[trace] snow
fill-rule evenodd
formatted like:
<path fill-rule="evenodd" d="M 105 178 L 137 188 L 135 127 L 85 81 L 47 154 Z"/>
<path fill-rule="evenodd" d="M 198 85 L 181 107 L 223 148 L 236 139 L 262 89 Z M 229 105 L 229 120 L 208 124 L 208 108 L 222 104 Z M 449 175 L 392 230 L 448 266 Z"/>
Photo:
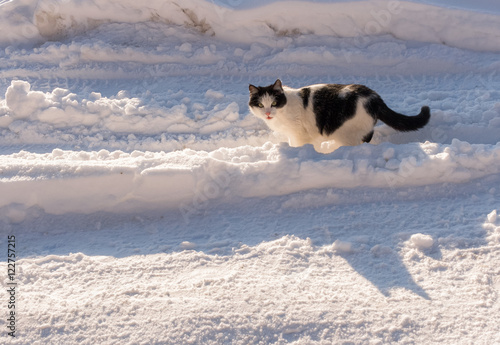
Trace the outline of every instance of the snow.
<path fill-rule="evenodd" d="M 500 9 L 496 1 L 357 1 L 248 1 L 234 0 L 138 1 L 14 0 L 0 2 L 0 246 L 7 249 L 7 235 L 16 236 L 16 338 L 7 335 L 8 306 L 0 307 L 1 342 L 16 344 L 409 344 L 500 344 L 498 328 L 500 281 L 500 134 Z M 294 149 L 248 111 L 248 84 L 268 85 L 278 78 L 291 87 L 327 82 L 365 84 L 378 92 L 392 109 L 412 115 L 428 104 L 432 114 L 430 124 L 419 132 L 399 133 L 382 124 L 377 126 L 372 142 L 355 147 L 342 147 L 330 154 L 317 153 L 310 145 Z M 7 291 L 6 275 L 0 289 Z"/>
<path fill-rule="evenodd" d="M 433 246 L 434 242 L 433 238 L 431 236 L 418 233 L 419 234 L 415 234 L 410 237 L 410 241 L 413 246 L 421 250 L 429 249 Z"/>

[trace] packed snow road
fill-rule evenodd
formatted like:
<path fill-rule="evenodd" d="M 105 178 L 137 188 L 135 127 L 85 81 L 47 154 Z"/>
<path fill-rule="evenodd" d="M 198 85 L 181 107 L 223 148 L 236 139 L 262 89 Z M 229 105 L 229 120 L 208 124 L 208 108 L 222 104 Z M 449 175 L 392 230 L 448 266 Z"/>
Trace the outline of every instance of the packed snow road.
<path fill-rule="evenodd" d="M 378 1 L 264 2 L 185 0 L 148 2 L 100 0 L 86 1 L 0 1 L 0 245 L 4 249 L 3 300 L 10 299 L 8 289 L 16 284 L 14 300 L 0 308 L 0 339 L 10 344 L 500 344 L 498 328 L 500 278 L 500 11 L 497 2 L 484 0 L 468 6 L 457 0 L 439 8 L 430 1 Z M 418 132 L 399 133 L 382 124 L 377 127 L 371 144 L 341 148 L 325 156 L 309 146 L 293 148 L 248 111 L 248 84 L 268 85 L 278 78 L 293 88 L 315 83 L 360 83 L 378 92 L 393 110 L 415 115 L 424 104 L 433 112 L 429 125 Z M 8 275 L 7 254 L 14 235 L 16 273 Z"/>

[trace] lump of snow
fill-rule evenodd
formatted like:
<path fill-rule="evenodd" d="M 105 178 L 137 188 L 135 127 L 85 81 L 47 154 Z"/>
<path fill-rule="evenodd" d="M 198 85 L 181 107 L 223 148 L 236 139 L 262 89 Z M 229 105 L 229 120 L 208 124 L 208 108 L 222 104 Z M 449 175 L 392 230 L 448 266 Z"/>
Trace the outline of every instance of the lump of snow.
<path fill-rule="evenodd" d="M 180 244 L 180 248 L 184 250 L 192 250 L 196 248 L 196 244 L 188 241 L 184 241 Z"/>
<path fill-rule="evenodd" d="M 383 158 L 387 161 L 388 161 L 394 157 L 395 153 L 395 152 L 394 148 L 391 147 L 383 152 Z"/>
<path fill-rule="evenodd" d="M 20 119 L 24 119 L 30 117 L 34 112 L 40 108 L 43 108 L 49 105 L 47 98 L 43 92 L 35 91 L 30 91 L 31 86 L 28 82 L 19 80 L 14 80 L 8 88 L 5 95 L 6 106 L 11 109 L 15 118 Z"/>
<path fill-rule="evenodd" d="M 433 246 L 434 242 L 433 238 L 429 235 L 425 235 L 420 233 L 411 236 L 410 241 L 410 243 L 416 248 L 422 250 L 428 249 Z"/>
<path fill-rule="evenodd" d="M 406 328 L 410 326 L 411 326 L 412 322 L 411 317 L 408 315 L 402 315 L 400 322 L 401 327 Z"/>
<path fill-rule="evenodd" d="M 374 246 L 373 246 L 370 251 L 373 256 L 377 257 L 381 257 L 391 255 L 393 252 L 393 250 L 389 247 L 378 244 Z"/>
<path fill-rule="evenodd" d="M 192 46 L 191 44 L 186 42 L 187 43 L 184 43 L 180 46 L 179 46 L 178 50 L 182 52 L 186 52 L 187 53 L 192 52 Z"/>
<path fill-rule="evenodd" d="M 9 222 L 15 224 L 23 222 L 26 217 L 26 210 L 24 205 L 18 204 L 12 204 L 7 208 L 6 212 L 6 216 Z"/>
<path fill-rule="evenodd" d="M 60 157 L 64 155 L 64 151 L 58 148 L 57 148 L 52 151 L 52 156 L 55 157 Z"/>
<path fill-rule="evenodd" d="M 352 246 L 353 245 L 349 242 L 346 242 L 338 240 L 337 240 L 333 243 L 332 248 L 333 250 L 338 253 L 347 253 L 351 252 Z"/>
<path fill-rule="evenodd" d="M 210 89 L 206 91 L 205 96 L 206 98 L 215 100 L 219 100 L 223 98 L 224 98 L 224 94 L 221 92 Z"/>
<path fill-rule="evenodd" d="M 130 98 L 130 94 L 128 90 L 121 90 L 117 93 L 116 98 L 119 99 L 123 99 Z"/>
<path fill-rule="evenodd" d="M 391 170 L 396 170 L 400 167 L 401 163 L 399 160 L 392 158 L 394 159 L 389 159 L 385 165 L 386 169 Z"/>
<path fill-rule="evenodd" d="M 493 210 L 492 212 L 488 214 L 487 219 L 489 223 L 495 223 L 495 222 L 497 219 L 497 210 Z"/>
<path fill-rule="evenodd" d="M 100 100 L 102 97 L 101 93 L 95 92 L 91 92 L 90 94 L 90 98 L 94 99 L 95 100 Z M 66 91 L 65 89 L 64 91 Z"/>

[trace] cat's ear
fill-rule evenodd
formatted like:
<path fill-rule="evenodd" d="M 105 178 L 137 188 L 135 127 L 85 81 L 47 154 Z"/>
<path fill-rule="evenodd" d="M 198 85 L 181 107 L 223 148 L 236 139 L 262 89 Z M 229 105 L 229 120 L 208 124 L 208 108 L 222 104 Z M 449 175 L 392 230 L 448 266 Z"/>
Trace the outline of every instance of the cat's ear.
<path fill-rule="evenodd" d="M 273 86 L 273 90 L 278 91 L 282 93 L 283 91 L 282 83 L 280 79 L 277 79 Z"/>
<path fill-rule="evenodd" d="M 257 94 L 259 90 L 258 89 L 256 86 L 250 84 L 249 87 L 250 94 L 253 95 Z"/>

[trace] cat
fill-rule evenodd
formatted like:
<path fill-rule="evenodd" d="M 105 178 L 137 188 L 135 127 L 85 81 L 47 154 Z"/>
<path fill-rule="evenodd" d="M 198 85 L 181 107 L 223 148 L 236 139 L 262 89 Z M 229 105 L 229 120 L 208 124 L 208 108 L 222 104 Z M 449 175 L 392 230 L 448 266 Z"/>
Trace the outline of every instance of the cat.
<path fill-rule="evenodd" d="M 277 79 L 273 85 L 259 87 L 249 84 L 250 98 L 249 103 L 250 111 L 256 116 L 264 120 L 269 128 L 286 136 L 291 147 L 298 147 L 307 144 L 312 144 L 317 152 L 329 153 L 342 146 L 354 146 L 371 141 L 377 119 L 399 131 L 415 131 L 425 126 L 430 118 L 430 110 L 429 106 L 423 106 L 419 114 L 415 116 L 408 116 L 400 114 L 391 110 L 377 93 L 364 85 L 352 84 L 317 84 L 295 89 L 283 86 L 281 80 Z"/>

